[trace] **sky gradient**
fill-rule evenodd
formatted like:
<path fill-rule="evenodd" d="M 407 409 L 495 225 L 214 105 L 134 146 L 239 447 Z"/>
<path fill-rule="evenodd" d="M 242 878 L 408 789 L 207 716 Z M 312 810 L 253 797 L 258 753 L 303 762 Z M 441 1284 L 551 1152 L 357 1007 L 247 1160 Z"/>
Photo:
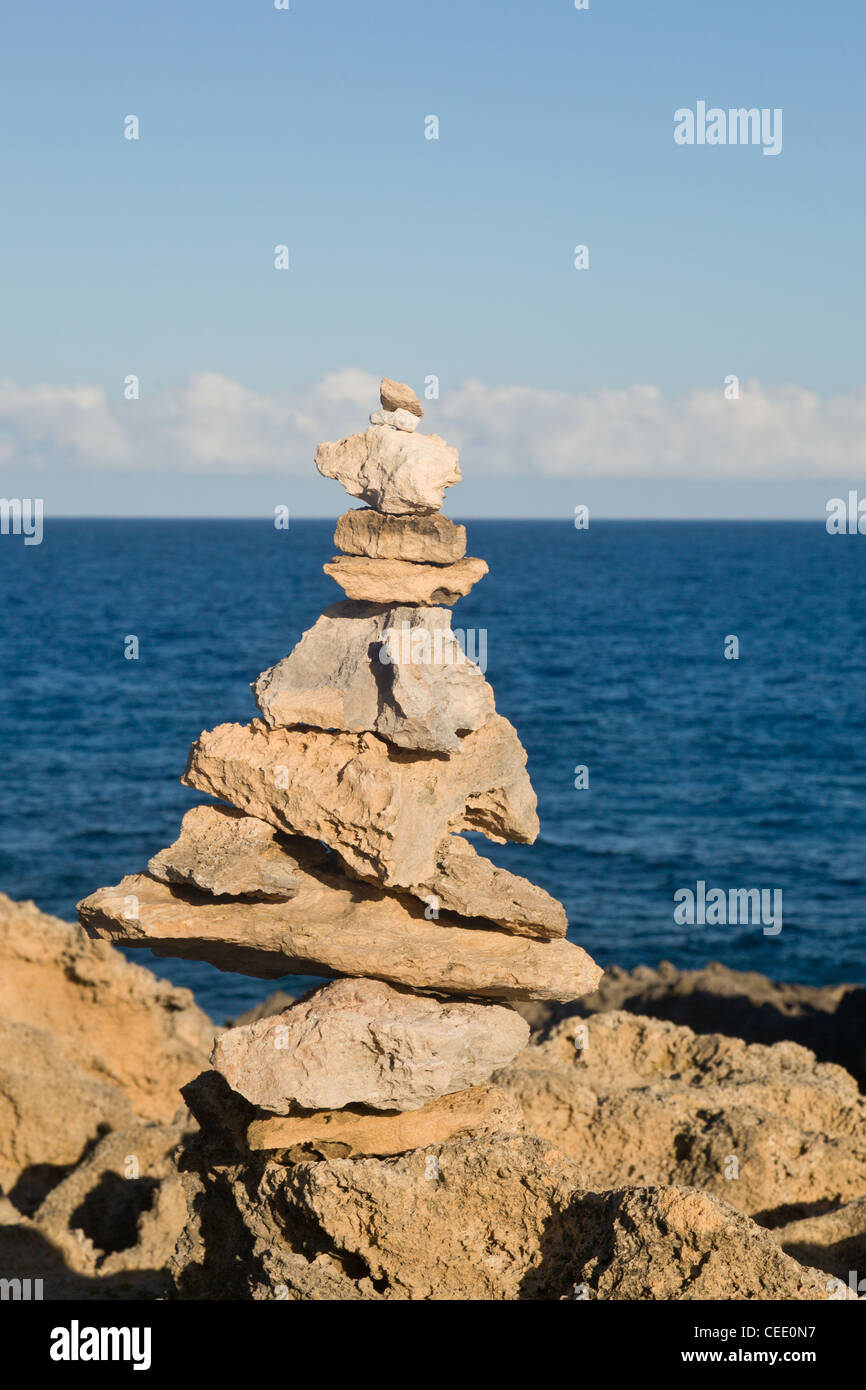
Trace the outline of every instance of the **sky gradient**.
<path fill-rule="evenodd" d="M 363 428 L 378 374 L 440 385 L 425 422 L 460 446 L 465 485 L 448 500 L 451 515 L 563 515 L 583 501 L 605 516 L 823 516 L 825 499 L 866 481 L 862 152 L 865 11 L 858 3 L 616 3 L 411 3 L 293 0 L 287 12 L 267 0 L 198 4 L 156 1 L 136 6 L 49 3 L 6 14 L 0 72 L 3 185 L 0 392 L 0 496 L 44 496 L 47 515 L 263 515 L 283 501 L 298 514 L 335 514 L 342 497 L 312 469 L 314 442 Z M 783 150 L 773 159 L 754 147 L 682 147 L 673 142 L 674 111 L 700 102 L 783 109 Z M 290 247 L 290 270 L 274 270 L 275 245 Z M 589 246 L 589 270 L 574 270 L 575 245 Z M 140 140 L 124 139 L 126 115 L 139 116 Z M 140 400 L 124 401 L 123 382 L 138 375 Z M 739 376 L 740 400 L 724 400 L 724 381 Z M 427 115 L 439 117 L 439 140 L 424 139 Z"/>

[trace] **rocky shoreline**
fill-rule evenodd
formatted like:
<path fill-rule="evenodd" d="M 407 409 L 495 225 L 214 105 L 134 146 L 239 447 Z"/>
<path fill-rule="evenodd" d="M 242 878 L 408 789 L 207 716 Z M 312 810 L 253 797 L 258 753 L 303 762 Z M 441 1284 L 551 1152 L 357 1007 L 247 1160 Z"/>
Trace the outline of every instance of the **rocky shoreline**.
<path fill-rule="evenodd" d="M 528 1047 L 495 1075 L 484 1123 L 474 1111 L 468 1133 L 435 1142 L 380 1157 L 338 1156 L 348 1139 L 322 1133 L 323 1156 L 294 1151 L 291 1134 L 267 1136 L 274 1119 L 234 1093 L 208 1062 L 216 1036 L 224 1036 L 183 989 L 174 988 L 74 926 L 0 896 L 0 1109 L 0 1245 L 6 1278 L 41 1279 L 44 1299 L 744 1299 L 852 1298 L 851 1272 L 866 1268 L 866 1103 L 851 1073 L 859 1057 L 862 1085 L 862 987 L 786 985 L 712 964 L 699 972 L 660 967 L 607 971 L 599 990 L 571 1005 L 515 1004 L 533 1030 Z M 274 1017 L 287 1003 L 278 993 L 234 1026 Z M 363 1128 L 363 1106 L 341 1113 Z"/>

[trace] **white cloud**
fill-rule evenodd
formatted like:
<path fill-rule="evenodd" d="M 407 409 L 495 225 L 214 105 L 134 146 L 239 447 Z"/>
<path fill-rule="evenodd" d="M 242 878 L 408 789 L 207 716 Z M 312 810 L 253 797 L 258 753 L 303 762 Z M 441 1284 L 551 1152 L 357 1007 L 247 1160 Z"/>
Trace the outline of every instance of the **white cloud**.
<path fill-rule="evenodd" d="M 762 387 L 758 382 L 742 383 L 739 400 L 727 400 L 721 387 L 668 399 L 650 385 L 576 394 L 517 386 L 491 387 L 470 380 L 444 392 L 440 401 L 428 403 L 426 425 L 460 447 L 464 473 L 570 477 L 805 478 L 857 473 L 866 465 L 866 390 L 827 399 L 799 386 Z M 109 398 L 101 388 L 86 385 L 22 387 L 0 381 L 0 459 L 6 462 L 207 473 L 300 475 L 310 470 L 316 443 L 364 428 L 367 414 L 377 405 L 377 378 L 359 368 L 334 371 L 304 391 L 260 394 L 218 373 L 195 374 L 185 384 L 136 401 Z"/>

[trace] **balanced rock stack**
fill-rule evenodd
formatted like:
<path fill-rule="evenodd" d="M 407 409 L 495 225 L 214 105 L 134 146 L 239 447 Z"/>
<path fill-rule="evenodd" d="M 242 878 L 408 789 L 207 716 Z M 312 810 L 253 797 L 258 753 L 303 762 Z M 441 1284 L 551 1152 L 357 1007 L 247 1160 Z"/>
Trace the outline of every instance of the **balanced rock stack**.
<path fill-rule="evenodd" d="M 334 543 L 344 552 L 324 566 L 348 597 L 327 609 L 289 655 L 259 677 L 252 687 L 262 716 L 246 726 L 228 723 L 202 734 L 191 750 L 183 783 L 221 800 L 190 809 L 175 843 L 151 858 L 148 871 L 92 894 L 79 905 L 79 917 L 91 936 L 209 962 L 224 970 L 273 979 L 291 973 L 332 978 L 283 1012 L 221 1033 L 211 1061 L 231 1090 L 250 1104 L 246 1146 L 305 1155 L 386 1155 L 445 1141 L 459 1133 L 514 1128 L 513 1103 L 487 1081 L 525 1046 L 529 1028 L 508 1000 L 570 1000 L 595 989 L 602 973 L 580 946 L 566 942 L 566 912 L 546 891 L 481 856 L 461 832 L 480 832 L 494 842 L 533 842 L 539 827 L 524 751 L 512 725 L 495 710 L 494 693 L 451 629 L 449 606 L 488 571 L 484 561 L 465 557 L 465 529 L 440 515 L 445 489 L 460 481 L 457 452 L 437 436 L 416 431 L 424 411 L 411 388 L 387 379 L 366 432 L 318 447 L 317 468 L 367 505 L 339 517 Z"/>

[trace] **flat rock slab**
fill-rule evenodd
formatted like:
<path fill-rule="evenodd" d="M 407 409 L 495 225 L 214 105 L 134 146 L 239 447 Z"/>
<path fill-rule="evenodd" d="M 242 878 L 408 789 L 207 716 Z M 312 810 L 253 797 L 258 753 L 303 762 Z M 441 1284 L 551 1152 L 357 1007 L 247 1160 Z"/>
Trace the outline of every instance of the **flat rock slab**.
<path fill-rule="evenodd" d="M 565 937 L 568 925 L 565 909 L 560 902 L 534 883 L 497 866 L 477 852 L 469 842 L 456 835 L 449 835 L 438 848 L 434 875 L 424 884 L 412 886 L 412 894 L 427 903 L 435 899 L 438 906 L 466 917 L 484 918 L 513 933 L 543 940 Z"/>
<path fill-rule="evenodd" d="M 464 558 L 466 550 L 466 528 L 451 521 L 440 513 L 418 516 L 400 517 L 385 515 L 368 508 L 348 510 L 338 518 L 334 538 L 335 545 L 345 553 L 373 558 L 403 560 L 415 563 L 450 564 Z"/>
<path fill-rule="evenodd" d="M 435 870 L 436 850 L 449 830 L 478 830 L 493 840 L 532 843 L 538 832 L 536 801 L 525 767 L 526 755 L 510 722 L 496 714 L 462 739 L 460 751 L 450 756 L 428 756 L 396 749 L 374 734 L 327 733 L 315 730 L 271 729 L 260 719 L 249 725 L 224 724 L 202 735 L 191 749 L 183 784 L 210 793 L 285 831 L 318 840 L 336 850 L 353 875 L 389 887 L 408 887 L 429 881 Z"/>
<path fill-rule="evenodd" d="M 414 1111 L 374 1114 L 358 1109 L 341 1109 L 287 1117 L 271 1116 L 254 1120 L 247 1129 L 246 1142 L 251 1151 L 285 1151 L 292 1160 L 303 1161 L 312 1158 L 341 1158 L 357 1156 L 388 1156 L 447 1142 L 460 1135 L 521 1132 L 524 1126 L 520 1106 L 496 1086 L 471 1088 L 439 1098 Z"/>
<path fill-rule="evenodd" d="M 308 1110 L 335 1109 L 356 1103 L 377 1110 L 414 1110 L 444 1095 L 484 1083 L 496 1069 L 506 1066 L 529 1041 L 529 1026 L 515 1010 L 494 1003 L 444 1002 L 395 987 L 376 978 L 337 979 L 282 1012 L 248 1025 L 225 1030 L 216 1040 L 211 1061 L 232 1089 L 258 1108 L 287 1116 L 298 1106 Z"/>
<path fill-rule="evenodd" d="M 460 736 L 479 727 L 495 710 L 494 694 L 479 668 L 466 658 L 450 627 L 451 613 L 445 608 L 381 605 L 345 601 L 331 606 L 305 634 L 290 655 L 260 675 L 252 687 L 261 712 L 270 727 L 308 726 L 320 729 L 378 733 L 397 747 L 450 753 L 460 749 Z"/>
<path fill-rule="evenodd" d="M 385 378 L 380 382 L 380 401 L 384 411 L 406 410 L 419 418 L 423 418 L 424 412 L 417 394 L 407 384 Z"/>
<path fill-rule="evenodd" d="M 149 860 L 148 870 L 155 877 L 167 883 L 185 884 L 217 896 L 251 896 L 268 899 L 285 899 L 294 895 L 298 887 L 297 871 L 301 865 L 310 866 L 324 861 L 328 852 L 316 842 L 281 835 L 270 823 L 246 815 L 231 806 L 205 804 L 193 808 L 184 815 L 178 840 Z"/>
<path fill-rule="evenodd" d="M 374 425 L 364 432 L 339 441 L 319 444 L 316 455 L 316 466 L 322 475 L 340 482 L 350 495 L 360 498 L 368 505 L 381 512 L 397 515 L 409 515 L 439 512 L 447 488 L 461 481 L 457 450 L 436 435 L 403 432 L 384 425 Z"/>
<path fill-rule="evenodd" d="M 401 560 L 377 559 L 360 556 L 338 556 L 323 566 L 325 572 L 343 588 L 349 598 L 378 603 L 446 604 L 451 605 L 469 592 L 476 583 L 488 573 L 488 564 L 481 558 L 467 557 L 448 565 L 437 566 Z"/>
<path fill-rule="evenodd" d="M 102 888 L 79 904 L 79 918 L 90 935 L 122 946 L 151 948 L 156 954 L 208 961 L 220 969 L 262 978 L 275 978 L 287 974 L 371 977 L 414 989 L 487 999 L 571 1001 L 596 989 L 603 973 L 582 948 L 563 940 L 541 942 L 478 926 L 464 926 L 444 912 L 437 920 L 426 920 L 423 907 L 413 899 L 381 892 L 340 876 L 316 871 L 303 873 L 297 896 L 284 903 L 202 901 L 144 875 L 129 876 L 115 887 Z"/>

